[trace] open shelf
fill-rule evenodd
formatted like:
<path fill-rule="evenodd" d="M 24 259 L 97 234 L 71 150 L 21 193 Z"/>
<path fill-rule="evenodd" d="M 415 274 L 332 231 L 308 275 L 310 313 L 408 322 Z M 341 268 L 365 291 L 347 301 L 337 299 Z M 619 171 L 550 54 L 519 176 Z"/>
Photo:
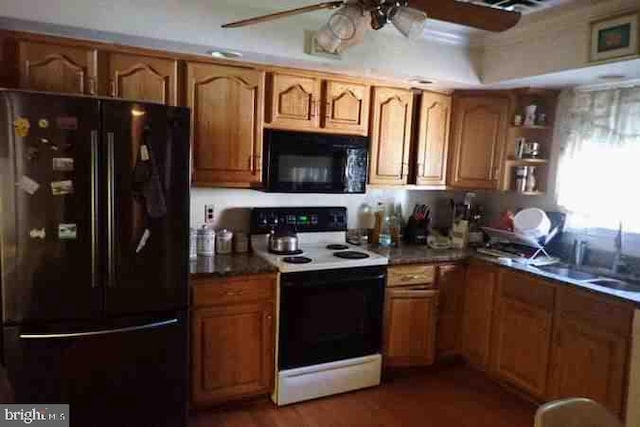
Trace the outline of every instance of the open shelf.
<path fill-rule="evenodd" d="M 537 125 L 529 126 L 519 126 L 511 125 L 510 129 L 517 130 L 552 130 L 554 126 L 541 126 Z"/>
<path fill-rule="evenodd" d="M 526 158 L 520 159 L 511 158 L 506 160 L 508 166 L 526 166 L 545 165 L 549 163 L 549 159 L 534 158 L 528 159 Z"/>

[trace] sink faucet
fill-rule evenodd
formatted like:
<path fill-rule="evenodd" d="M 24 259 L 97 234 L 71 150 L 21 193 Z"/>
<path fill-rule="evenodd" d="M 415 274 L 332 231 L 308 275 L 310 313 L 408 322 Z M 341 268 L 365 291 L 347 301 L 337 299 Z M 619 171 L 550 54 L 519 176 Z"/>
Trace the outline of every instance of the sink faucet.
<path fill-rule="evenodd" d="M 612 268 L 612 273 L 617 274 L 621 272 L 619 271 L 627 267 L 624 261 L 624 257 L 622 251 L 622 233 L 623 225 L 620 221 L 618 231 L 614 240 L 615 253 Z"/>

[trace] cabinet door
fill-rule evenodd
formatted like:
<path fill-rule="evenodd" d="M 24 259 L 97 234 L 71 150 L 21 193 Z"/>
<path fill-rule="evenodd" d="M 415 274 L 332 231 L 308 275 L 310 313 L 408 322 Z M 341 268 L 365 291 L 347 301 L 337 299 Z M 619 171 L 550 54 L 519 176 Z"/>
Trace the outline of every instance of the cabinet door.
<path fill-rule="evenodd" d="M 438 291 L 430 290 L 388 289 L 385 304 L 385 321 L 384 362 L 385 366 L 414 366 L 429 365 L 433 363 L 435 350 L 435 332 L 437 312 Z"/>
<path fill-rule="evenodd" d="M 577 396 L 590 398 L 599 402 L 618 415 L 622 415 L 628 348 L 628 339 L 608 331 L 600 329 L 587 323 L 561 315 L 556 321 L 553 334 L 553 341 L 549 379 L 548 396 L 550 400 Z"/>
<path fill-rule="evenodd" d="M 352 133 L 362 135 L 368 135 L 369 119 L 370 87 L 366 85 L 354 83 L 329 80 L 325 82 L 325 92 L 323 122 L 323 128 L 342 133 Z"/>
<path fill-rule="evenodd" d="M 272 73 L 270 89 L 270 127 L 295 130 L 299 129 L 306 130 L 320 128 L 320 99 L 321 87 L 319 78 L 276 73 Z"/>
<path fill-rule="evenodd" d="M 194 179 L 197 186 L 209 186 L 248 187 L 261 182 L 262 154 L 262 133 L 263 123 L 262 108 L 264 85 L 264 73 L 252 69 L 196 63 L 189 63 L 187 67 L 188 81 L 188 105 L 192 110 L 192 143 L 194 159 Z"/>
<path fill-rule="evenodd" d="M 436 343 L 436 349 L 438 357 L 443 357 L 458 354 L 460 349 L 460 336 L 464 299 L 464 279 L 465 269 L 464 265 L 444 265 L 438 267 L 437 286 L 440 292 L 439 298 L 439 302 Z"/>
<path fill-rule="evenodd" d="M 491 327 L 494 295 L 498 273 L 497 269 L 487 266 L 472 264 L 468 266 L 465 278 L 465 297 L 462 333 L 462 354 L 469 363 L 483 370 L 487 370 L 489 363 Z"/>
<path fill-rule="evenodd" d="M 409 163 L 413 102 L 413 94 L 407 90 L 379 87 L 374 88 L 372 105 L 373 111 L 371 138 L 370 184 L 402 185 L 406 184 L 409 170 Z"/>
<path fill-rule="evenodd" d="M 194 311 L 192 321 L 192 400 L 195 405 L 221 402 L 237 398 L 271 392 L 274 378 L 274 350 L 273 301 L 260 302 L 198 309 Z"/>
<path fill-rule="evenodd" d="M 424 91 L 422 97 L 419 120 L 420 120 L 417 157 L 417 174 L 416 185 L 444 185 L 446 181 L 447 158 L 449 142 L 449 134 L 451 114 L 451 97 L 446 95 L 438 94 Z"/>
<path fill-rule="evenodd" d="M 496 363 L 496 373 L 502 378 L 522 388 L 537 397 L 542 397 L 545 393 L 552 327 L 552 312 L 545 309 L 510 298 L 503 297 L 499 299 L 495 322 L 496 344 L 494 348 Z"/>
<path fill-rule="evenodd" d="M 20 77 L 20 88 L 41 91 L 77 94 L 96 95 L 97 51 L 89 48 L 25 41 L 21 41 L 19 45 Z"/>
<path fill-rule="evenodd" d="M 464 96 L 454 98 L 452 152 L 450 168 L 450 185 L 464 188 L 497 189 L 500 176 L 503 153 L 508 123 L 509 102 L 507 98 L 482 96 Z"/>
<path fill-rule="evenodd" d="M 176 60 L 117 53 L 111 53 L 109 57 L 109 95 L 113 97 L 139 101 L 160 103 L 168 105 L 177 105 L 177 98 L 178 84 L 177 80 L 178 68 L 178 61 Z"/>

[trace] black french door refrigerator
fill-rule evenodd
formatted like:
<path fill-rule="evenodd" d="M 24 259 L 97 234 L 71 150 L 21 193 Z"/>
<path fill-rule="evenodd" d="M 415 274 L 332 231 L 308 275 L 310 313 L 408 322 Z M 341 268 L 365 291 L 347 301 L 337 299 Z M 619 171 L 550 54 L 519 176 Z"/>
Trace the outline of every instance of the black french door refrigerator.
<path fill-rule="evenodd" d="M 18 403 L 70 403 L 71 426 L 185 426 L 188 388 L 188 333 L 189 109 L 103 99 L 0 90 L 0 260 L 2 296 L 2 354 Z"/>

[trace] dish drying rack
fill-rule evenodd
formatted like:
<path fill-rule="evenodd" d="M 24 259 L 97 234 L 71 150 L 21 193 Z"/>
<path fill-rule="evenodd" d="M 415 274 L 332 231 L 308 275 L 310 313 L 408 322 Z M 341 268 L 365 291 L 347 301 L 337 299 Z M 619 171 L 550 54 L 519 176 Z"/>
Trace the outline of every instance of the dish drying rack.
<path fill-rule="evenodd" d="M 557 263 L 559 259 L 550 255 L 545 249 L 546 245 L 551 242 L 561 229 L 558 227 L 554 228 L 547 236 L 537 239 L 531 236 L 501 229 L 497 229 L 488 227 L 482 227 L 482 230 L 489 236 L 492 241 L 499 241 L 527 247 L 536 250 L 528 257 L 521 256 L 509 252 L 488 248 L 480 248 L 476 251 L 483 254 L 500 257 L 505 257 L 524 264 L 538 266 L 547 265 Z"/>

